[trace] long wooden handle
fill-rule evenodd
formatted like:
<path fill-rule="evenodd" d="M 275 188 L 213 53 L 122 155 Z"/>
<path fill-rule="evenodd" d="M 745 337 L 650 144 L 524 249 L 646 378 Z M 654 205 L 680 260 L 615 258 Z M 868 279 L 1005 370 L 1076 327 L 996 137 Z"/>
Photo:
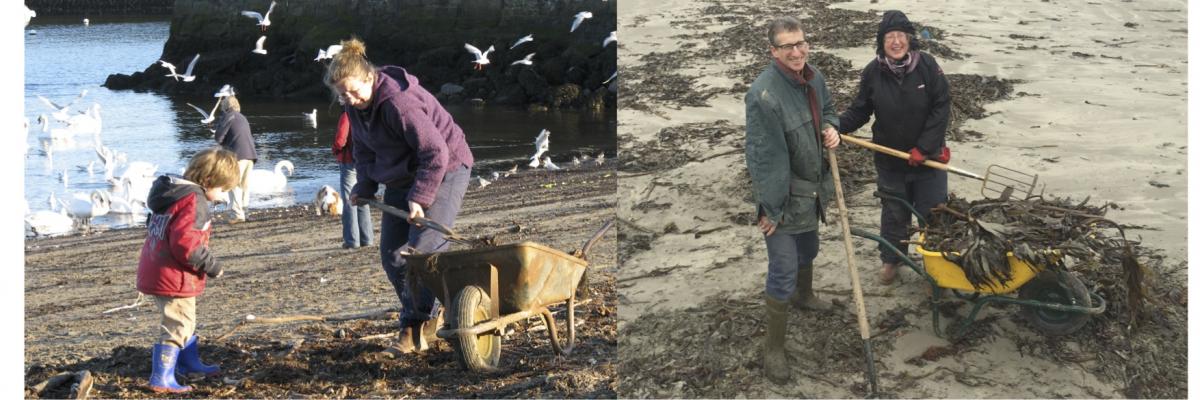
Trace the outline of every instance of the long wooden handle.
<path fill-rule="evenodd" d="M 877 144 L 872 142 L 848 135 L 842 133 L 841 138 L 844 141 L 867 148 L 871 150 L 906 160 L 911 159 L 908 153 Z M 954 167 L 948 165 L 943 163 L 931 160 L 924 160 L 923 165 L 975 179 L 982 181 L 985 178 L 977 174 Z"/>
<path fill-rule="evenodd" d="M 859 329 L 863 340 L 870 339 L 869 329 L 859 276 L 855 261 L 848 218 L 848 213 L 845 203 L 835 149 L 828 149 L 828 155 L 835 187 L 836 201 L 838 208 L 846 253 L 848 270 L 850 274 L 853 292 L 857 310 Z"/>

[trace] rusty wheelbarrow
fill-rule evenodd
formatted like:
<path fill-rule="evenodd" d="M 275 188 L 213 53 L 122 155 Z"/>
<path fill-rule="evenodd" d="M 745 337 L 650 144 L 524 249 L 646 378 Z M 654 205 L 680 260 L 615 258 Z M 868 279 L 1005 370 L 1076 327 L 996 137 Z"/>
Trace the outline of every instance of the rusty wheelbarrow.
<path fill-rule="evenodd" d="M 569 355 L 575 344 L 575 310 L 577 288 L 584 279 L 588 264 L 586 257 L 588 250 L 614 224 L 611 219 L 592 235 L 581 249 L 569 254 L 541 244 L 529 241 L 502 245 L 478 245 L 474 248 L 437 253 L 404 255 L 415 281 L 429 289 L 447 307 L 447 323 L 437 331 L 437 336 L 450 342 L 461 365 L 470 371 L 487 371 L 495 369 L 499 364 L 502 334 L 507 326 L 534 316 L 542 318 L 556 354 Z M 566 302 L 567 336 L 565 343 L 560 342 L 555 318 L 548 308 Z M 460 238 L 453 231 L 427 220 L 417 219 L 417 223 L 429 228 L 439 230 L 449 238 Z M 392 207 L 379 207 L 387 213 L 403 212 Z"/>

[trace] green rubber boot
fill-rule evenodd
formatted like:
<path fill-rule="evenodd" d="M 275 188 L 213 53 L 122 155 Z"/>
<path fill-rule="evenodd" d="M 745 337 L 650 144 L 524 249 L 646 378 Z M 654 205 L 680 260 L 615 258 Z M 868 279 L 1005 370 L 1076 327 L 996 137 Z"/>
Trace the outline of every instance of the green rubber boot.
<path fill-rule="evenodd" d="M 764 375 L 772 382 L 778 385 L 786 385 L 790 380 L 790 369 L 785 352 L 785 342 L 787 331 L 787 322 L 789 311 L 789 306 L 787 302 L 777 301 L 766 295 L 766 308 L 767 329 L 763 352 L 763 367 Z"/>
<path fill-rule="evenodd" d="M 789 300 L 792 305 L 799 309 L 805 310 L 825 312 L 831 310 L 833 306 L 831 303 L 817 298 L 812 290 L 813 269 L 811 265 L 806 268 L 802 267 L 798 272 L 796 283 L 796 288 Z"/>

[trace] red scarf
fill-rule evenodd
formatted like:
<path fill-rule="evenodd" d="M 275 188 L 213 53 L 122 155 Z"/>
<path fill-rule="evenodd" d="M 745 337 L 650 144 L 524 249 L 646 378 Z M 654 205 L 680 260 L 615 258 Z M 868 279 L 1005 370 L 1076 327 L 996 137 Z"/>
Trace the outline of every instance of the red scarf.
<path fill-rule="evenodd" d="M 776 58 L 775 61 L 775 67 L 786 76 L 796 83 L 806 88 L 807 95 L 813 122 L 814 133 L 816 136 L 818 145 L 824 142 L 820 134 L 821 118 L 820 108 L 818 102 L 817 95 L 810 82 L 815 77 L 815 71 L 806 63 L 800 72 L 793 71 Z"/>

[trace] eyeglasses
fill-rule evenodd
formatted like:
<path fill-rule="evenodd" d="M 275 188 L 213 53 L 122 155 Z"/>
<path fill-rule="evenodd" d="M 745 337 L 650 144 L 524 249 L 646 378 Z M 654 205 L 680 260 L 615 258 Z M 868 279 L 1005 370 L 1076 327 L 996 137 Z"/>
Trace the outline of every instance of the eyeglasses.
<path fill-rule="evenodd" d="M 801 41 L 790 44 L 776 45 L 771 46 L 778 50 L 788 51 L 795 50 L 808 49 L 810 44 L 806 41 Z"/>

